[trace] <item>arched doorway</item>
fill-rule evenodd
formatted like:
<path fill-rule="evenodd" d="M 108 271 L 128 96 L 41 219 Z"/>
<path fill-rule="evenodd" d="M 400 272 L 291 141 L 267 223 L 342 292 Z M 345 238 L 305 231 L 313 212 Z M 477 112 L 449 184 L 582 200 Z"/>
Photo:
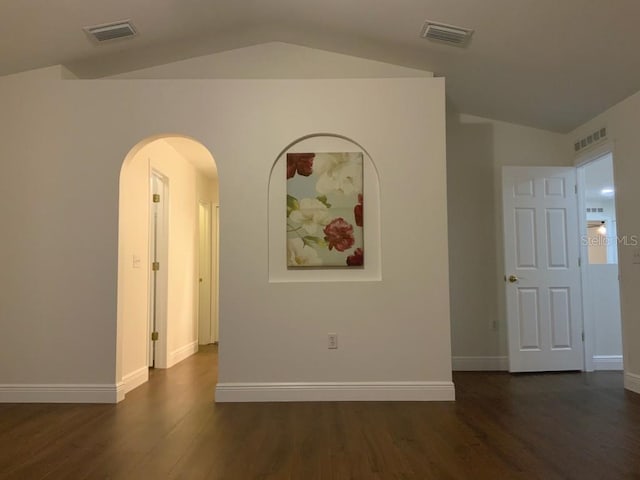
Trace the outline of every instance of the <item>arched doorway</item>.
<path fill-rule="evenodd" d="M 120 176 L 118 277 L 118 341 L 119 380 L 123 395 L 148 380 L 150 367 L 169 368 L 197 351 L 203 324 L 209 328 L 201 343 L 217 342 L 217 238 L 218 178 L 216 164 L 209 150 L 196 140 L 181 135 L 160 135 L 141 140 L 129 153 L 123 163 Z M 208 312 L 209 319 L 202 318 Z"/>

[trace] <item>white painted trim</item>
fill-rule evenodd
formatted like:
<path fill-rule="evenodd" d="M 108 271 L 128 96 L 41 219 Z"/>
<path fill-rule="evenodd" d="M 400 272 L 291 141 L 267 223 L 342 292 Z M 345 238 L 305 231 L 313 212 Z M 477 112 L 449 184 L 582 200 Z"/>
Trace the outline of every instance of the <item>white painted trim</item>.
<path fill-rule="evenodd" d="M 509 368 L 507 356 L 454 356 L 452 359 L 452 369 L 455 371 L 508 371 Z"/>
<path fill-rule="evenodd" d="M 198 342 L 199 341 L 195 340 L 190 343 L 171 352 L 169 355 L 167 368 L 169 368 L 198 352 Z"/>
<path fill-rule="evenodd" d="M 114 403 L 119 403 L 125 399 L 125 386 L 124 382 L 120 382 L 116 384 L 116 402 Z"/>
<path fill-rule="evenodd" d="M 586 185 L 585 166 L 596 158 L 590 158 L 586 160 L 576 167 L 576 176 L 578 211 L 578 235 L 580 262 L 580 292 L 582 308 L 581 314 L 583 335 L 583 349 L 584 363 L 583 367 L 584 371 L 591 372 L 595 370 L 594 360 L 595 340 L 595 326 L 593 323 L 593 319 L 589 314 L 593 309 L 591 304 L 593 298 L 585 294 L 586 288 L 588 284 L 588 247 L 586 243 L 579 240 L 582 233 L 587 231 L 586 208 L 586 201 L 585 197 Z"/>
<path fill-rule="evenodd" d="M 444 381 L 442 382 L 344 382 L 334 383 L 330 382 L 312 383 L 218 383 L 216 387 L 216 402 L 279 402 L 302 401 L 455 401 L 455 390 L 453 382 Z"/>
<path fill-rule="evenodd" d="M 624 376 L 624 385 L 626 389 L 636 393 L 640 394 L 640 375 L 633 374 L 627 372 Z"/>
<path fill-rule="evenodd" d="M 608 139 L 602 143 L 587 150 L 588 151 L 579 152 L 574 157 L 573 165 L 576 167 L 580 167 L 592 162 L 610 153 L 613 155 L 614 151 L 614 145 L 613 141 Z M 573 141 L 572 144 L 573 147 Z"/>
<path fill-rule="evenodd" d="M 118 384 L 0 384 L 0 403 L 116 403 L 124 398 L 123 388 L 124 384 Z"/>
<path fill-rule="evenodd" d="M 196 274 L 196 281 L 198 296 L 198 344 L 204 345 L 214 343 L 214 323 L 213 302 L 215 301 L 213 292 L 214 288 L 213 272 L 214 270 L 213 249 L 212 202 L 208 201 L 198 200 L 198 268 Z M 208 285 L 209 301 L 205 307 L 208 311 L 208 316 L 200 316 L 203 311 L 203 300 L 201 296 L 202 287 Z M 204 211 L 204 223 L 202 220 L 202 211 Z M 207 337 L 203 332 L 208 332 Z"/>
<path fill-rule="evenodd" d="M 214 332 L 213 339 L 216 344 L 219 340 L 219 292 L 220 288 L 219 277 L 219 270 L 220 258 L 219 251 L 220 239 L 219 230 L 220 232 L 219 211 L 220 207 L 217 203 L 211 213 L 215 212 L 215 217 L 213 226 L 215 227 L 214 237 L 215 243 L 213 247 L 214 251 L 213 257 L 214 259 L 214 263 L 212 272 L 214 285 L 214 297 L 215 305 L 212 313 L 214 316 Z"/>
<path fill-rule="evenodd" d="M 623 370 L 623 355 L 593 355 L 593 364 L 594 370 Z"/>
<path fill-rule="evenodd" d="M 125 394 L 136 388 L 141 385 L 147 382 L 149 378 L 149 367 L 144 366 L 139 369 L 132 372 L 124 376 L 122 380 L 123 386 L 123 390 Z"/>
<path fill-rule="evenodd" d="M 152 193 L 159 193 L 161 197 L 161 202 L 157 204 L 158 219 L 156 240 L 157 244 L 156 256 L 161 266 L 156 278 L 156 327 L 159 337 L 155 344 L 155 368 L 168 368 L 172 365 L 168 356 L 167 332 L 168 332 L 167 304 L 168 298 L 168 268 L 162 268 L 162 265 L 168 266 L 169 225 L 170 195 L 170 179 L 159 170 L 151 166 L 151 159 L 149 159 L 150 181 L 149 200 L 147 205 L 152 205 Z M 151 338 L 153 306 L 153 271 L 149 267 L 149 286 L 148 291 L 149 315 L 147 338 L 149 365 L 151 365 L 150 351 L 153 347 Z M 149 206 L 149 266 L 153 263 L 153 208 Z M 159 183 L 159 192 L 154 191 L 153 181 L 154 177 Z"/>

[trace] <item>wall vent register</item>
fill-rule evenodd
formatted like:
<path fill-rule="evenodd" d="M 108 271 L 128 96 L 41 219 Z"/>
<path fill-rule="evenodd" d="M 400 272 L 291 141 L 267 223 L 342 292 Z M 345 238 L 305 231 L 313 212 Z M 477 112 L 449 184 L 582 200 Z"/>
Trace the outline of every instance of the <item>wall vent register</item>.
<path fill-rule="evenodd" d="M 580 152 L 604 141 L 607 137 L 607 131 L 606 127 L 603 127 L 588 135 L 583 138 L 579 139 L 574 142 L 574 153 Z"/>

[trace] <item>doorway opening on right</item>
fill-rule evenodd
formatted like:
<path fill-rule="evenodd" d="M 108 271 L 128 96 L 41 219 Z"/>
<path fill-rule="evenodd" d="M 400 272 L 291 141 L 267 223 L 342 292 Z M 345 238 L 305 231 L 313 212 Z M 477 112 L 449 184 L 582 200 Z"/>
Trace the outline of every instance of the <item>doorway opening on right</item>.
<path fill-rule="evenodd" d="M 621 325 L 618 260 L 618 246 L 619 236 L 617 230 L 613 160 L 612 153 L 607 153 L 578 167 L 582 207 L 580 214 L 583 299 L 585 346 L 585 370 L 623 370 L 622 332 Z"/>

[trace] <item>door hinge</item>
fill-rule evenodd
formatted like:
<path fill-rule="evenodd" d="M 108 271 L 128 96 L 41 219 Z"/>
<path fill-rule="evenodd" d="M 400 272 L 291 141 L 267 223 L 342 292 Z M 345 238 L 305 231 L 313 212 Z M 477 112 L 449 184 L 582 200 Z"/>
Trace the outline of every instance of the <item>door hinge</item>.
<path fill-rule="evenodd" d="M 578 260 L 578 266 L 581 267 L 581 257 L 579 257 Z"/>
<path fill-rule="evenodd" d="M 578 184 L 574 185 L 574 191 L 576 195 L 578 193 L 578 189 L 577 185 Z"/>
<path fill-rule="evenodd" d="M 153 193 L 152 198 L 153 203 L 160 203 L 160 194 L 154 194 Z"/>
<path fill-rule="evenodd" d="M 156 331 L 155 331 L 151 333 L 151 340 L 153 341 L 157 341 L 159 337 L 159 333 Z"/>
<path fill-rule="evenodd" d="M 152 265 L 152 271 L 159 271 L 160 266 L 159 262 L 153 262 Z"/>
<path fill-rule="evenodd" d="M 586 341 L 585 340 L 585 337 L 584 330 L 581 335 L 582 342 Z"/>

